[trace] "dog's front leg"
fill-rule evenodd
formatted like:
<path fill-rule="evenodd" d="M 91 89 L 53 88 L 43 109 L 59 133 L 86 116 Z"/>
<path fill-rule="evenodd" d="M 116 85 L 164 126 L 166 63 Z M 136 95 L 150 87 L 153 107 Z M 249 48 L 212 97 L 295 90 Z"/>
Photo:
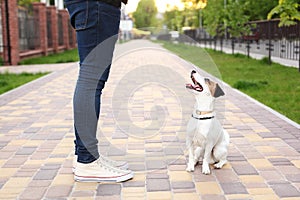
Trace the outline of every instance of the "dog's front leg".
<path fill-rule="evenodd" d="M 211 156 L 212 151 L 213 147 L 213 145 L 211 144 L 206 144 L 205 149 L 203 160 L 202 167 L 202 173 L 208 175 L 206 174 L 210 174 L 210 169 L 209 164 L 212 159 Z"/>
<path fill-rule="evenodd" d="M 194 149 L 191 141 L 187 140 L 187 144 L 189 155 L 188 162 L 187 166 L 186 171 L 190 172 L 194 171 Z"/>

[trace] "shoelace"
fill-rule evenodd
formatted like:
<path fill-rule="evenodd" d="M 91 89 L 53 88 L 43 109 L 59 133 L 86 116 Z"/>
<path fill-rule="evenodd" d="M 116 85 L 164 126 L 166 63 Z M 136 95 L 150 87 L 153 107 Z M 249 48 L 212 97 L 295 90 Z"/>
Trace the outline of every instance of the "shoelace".
<path fill-rule="evenodd" d="M 126 172 L 123 170 L 121 170 L 112 166 L 108 165 L 104 164 L 106 163 L 101 162 L 101 159 L 98 159 L 96 163 L 98 165 L 99 165 L 107 170 L 111 172 L 119 173 L 120 174 Z"/>

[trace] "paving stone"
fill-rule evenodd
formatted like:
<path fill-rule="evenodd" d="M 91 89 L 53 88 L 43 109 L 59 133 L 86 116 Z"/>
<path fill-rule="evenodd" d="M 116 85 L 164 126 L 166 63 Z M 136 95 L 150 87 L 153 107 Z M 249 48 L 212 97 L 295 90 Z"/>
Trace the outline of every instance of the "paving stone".
<path fill-rule="evenodd" d="M 271 132 L 260 132 L 262 133 L 257 133 L 263 138 L 274 138 L 277 136 L 275 135 Z"/>
<path fill-rule="evenodd" d="M 182 156 L 178 155 L 180 156 L 176 156 L 172 159 L 167 159 L 166 163 L 168 164 L 166 165 L 186 165 L 187 161 L 184 159 L 182 159 Z"/>
<path fill-rule="evenodd" d="M 24 192 L 21 194 L 20 199 L 29 200 L 36 200 L 43 199 L 43 197 L 47 190 L 47 187 L 28 187 L 26 188 L 25 188 Z"/>
<path fill-rule="evenodd" d="M 84 197 L 88 198 L 89 197 L 93 197 L 95 195 L 95 191 L 75 191 L 73 192 L 72 193 L 72 197 Z"/>
<path fill-rule="evenodd" d="M 163 148 L 146 148 L 145 151 L 148 152 L 163 152 Z"/>
<path fill-rule="evenodd" d="M 23 132 L 27 134 L 30 133 L 36 133 L 42 128 L 40 127 L 31 127 L 27 129 Z"/>
<path fill-rule="evenodd" d="M 161 191 L 170 191 L 171 189 L 170 185 L 169 180 L 165 179 L 147 179 L 146 183 L 147 189 L 148 192 Z"/>
<path fill-rule="evenodd" d="M 186 165 L 169 165 L 168 168 L 170 171 L 184 171 L 186 169 Z"/>
<path fill-rule="evenodd" d="M 243 156 L 242 155 L 238 156 L 233 156 L 229 154 L 228 159 L 228 161 L 232 162 L 235 161 L 246 161 L 246 158 Z"/>
<path fill-rule="evenodd" d="M 126 155 L 125 151 L 122 150 L 117 148 L 112 147 L 109 149 L 109 153 L 108 151 L 107 156 L 125 156 Z"/>
<path fill-rule="evenodd" d="M 16 154 L 17 155 L 31 155 L 34 151 L 35 153 L 36 148 L 37 147 L 23 147 L 17 151 Z"/>
<path fill-rule="evenodd" d="M 53 180 L 32 180 L 28 185 L 28 187 L 34 187 L 32 188 L 39 187 L 46 187 L 50 186 L 50 185 L 52 181 Z"/>
<path fill-rule="evenodd" d="M 127 181 L 129 182 L 125 182 L 123 183 L 123 187 L 145 187 L 145 181 Z"/>
<path fill-rule="evenodd" d="M 233 170 L 222 169 L 220 170 L 215 170 L 214 173 L 215 174 L 217 178 L 220 183 L 225 183 L 230 182 L 228 183 L 240 181 L 238 177 Z"/>
<path fill-rule="evenodd" d="M 195 188 L 195 184 L 192 182 L 186 182 L 182 181 L 184 182 L 171 182 L 172 189 L 191 189 Z"/>
<path fill-rule="evenodd" d="M 10 167 L 14 168 L 15 167 L 19 167 L 21 166 L 27 161 L 28 157 L 26 156 L 15 156 L 13 157 L 6 162 L 2 167 L 7 168 L 5 167 Z"/>
<path fill-rule="evenodd" d="M 45 196 L 47 197 L 45 198 L 57 198 L 68 197 L 72 190 L 72 187 L 74 186 L 63 185 L 60 185 L 56 186 L 51 186 L 48 190 Z"/>
<path fill-rule="evenodd" d="M 150 161 L 146 161 L 146 169 L 148 170 L 152 170 L 165 169 L 166 167 L 166 165 L 164 161 L 160 160 L 148 160 Z"/>
<path fill-rule="evenodd" d="M 284 158 L 270 158 L 269 161 L 275 166 L 289 165 L 293 165 L 288 159 Z"/>
<path fill-rule="evenodd" d="M 130 170 L 135 171 L 145 171 L 146 168 L 144 163 L 140 164 L 130 164 L 130 168 L 129 166 Z"/>
<path fill-rule="evenodd" d="M 193 178 L 195 182 L 215 182 L 217 181 L 215 176 L 202 174 L 202 171 L 200 169 L 196 169 L 193 174 Z M 214 171 L 213 173 L 215 173 Z"/>
<path fill-rule="evenodd" d="M 147 173 L 146 179 L 168 179 L 169 177 L 170 176 L 166 173 L 161 172 L 163 173 L 156 173 L 155 171 L 153 172 Z"/>
<path fill-rule="evenodd" d="M 221 186 L 225 194 L 248 194 L 248 193 L 245 187 L 242 183 L 236 182 L 228 182 L 226 183 L 221 183 Z"/>
<path fill-rule="evenodd" d="M 99 196 L 110 196 L 117 195 L 121 194 L 121 185 L 119 184 L 99 184 L 98 186 L 96 195 Z"/>
<path fill-rule="evenodd" d="M 225 199 L 227 198 L 222 195 L 201 195 L 201 200 L 227 200 Z"/>
<path fill-rule="evenodd" d="M 57 171 L 58 170 L 39 170 L 35 176 L 34 175 L 33 180 L 50 180 L 54 179 L 55 175 L 56 177 Z"/>
<path fill-rule="evenodd" d="M 294 183 L 300 183 L 300 174 L 289 174 L 287 175 L 286 176 L 287 180 L 288 180 Z"/>
<path fill-rule="evenodd" d="M 47 164 L 43 166 L 42 165 L 41 170 L 55 170 L 60 168 L 62 166 L 59 164 Z"/>
<path fill-rule="evenodd" d="M 254 175 L 258 174 L 258 173 L 255 168 L 251 165 L 247 163 L 240 164 L 238 163 L 233 163 L 235 162 L 231 163 L 232 166 L 234 170 L 237 174 L 238 175 Z"/>
<path fill-rule="evenodd" d="M 299 197 L 300 195 L 300 193 L 293 185 L 289 184 L 272 184 L 271 187 L 279 197 L 283 198 L 286 197 Z"/>

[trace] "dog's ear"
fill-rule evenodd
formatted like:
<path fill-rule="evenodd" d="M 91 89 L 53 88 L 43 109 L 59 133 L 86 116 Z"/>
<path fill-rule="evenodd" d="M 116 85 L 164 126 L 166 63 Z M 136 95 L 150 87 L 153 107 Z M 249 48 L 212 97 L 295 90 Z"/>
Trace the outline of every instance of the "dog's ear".
<path fill-rule="evenodd" d="M 226 94 L 224 92 L 218 84 L 216 84 L 215 91 L 214 90 L 214 95 L 212 95 L 216 98 L 224 95 Z"/>

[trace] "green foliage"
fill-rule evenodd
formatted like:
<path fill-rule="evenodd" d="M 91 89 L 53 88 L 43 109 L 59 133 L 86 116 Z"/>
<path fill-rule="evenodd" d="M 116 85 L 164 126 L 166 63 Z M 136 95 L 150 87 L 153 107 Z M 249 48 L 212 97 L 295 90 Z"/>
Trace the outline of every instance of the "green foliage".
<path fill-rule="evenodd" d="M 249 33 L 251 28 L 250 25 L 251 24 L 246 24 L 249 20 L 249 16 L 245 15 L 245 8 L 244 6 L 240 1 L 230 0 L 226 6 L 225 11 L 225 25 L 229 28 L 227 29 L 231 36 L 236 37 L 238 37 Z"/>
<path fill-rule="evenodd" d="M 182 27 L 192 27 L 194 28 L 199 26 L 198 17 L 198 11 L 194 9 L 187 9 L 187 8 L 182 11 L 179 11 L 179 10 L 175 8 L 175 9 L 168 11 L 165 12 L 164 18 L 164 22 L 170 30 L 172 30 L 181 31 Z"/>
<path fill-rule="evenodd" d="M 19 6 L 28 7 L 34 2 L 41 2 L 38 0 L 18 0 L 18 4 Z"/>
<path fill-rule="evenodd" d="M 38 78 L 47 74 L 48 73 L 36 73 L 34 74 L 25 72 L 20 74 L 14 74 L 6 72 L 4 73 L 0 73 L 0 94 L 4 93 L 8 91 L 26 83 L 33 80 Z"/>
<path fill-rule="evenodd" d="M 72 49 L 74 50 L 63 51 L 65 52 L 55 54 L 51 54 L 47 56 L 43 56 L 34 58 L 30 58 L 22 60 L 19 64 L 23 65 L 34 64 L 45 64 L 60 63 L 73 62 L 77 62 L 79 59 L 78 54 L 78 50 L 76 49 Z"/>
<path fill-rule="evenodd" d="M 207 7 L 204 10 L 204 19 L 206 30 L 213 36 L 221 36 L 225 35 L 226 30 L 234 37 L 238 37 L 244 34 L 249 33 L 251 28 L 250 25 L 246 24 L 249 20 L 249 16 L 245 14 L 247 6 L 244 5 L 248 3 L 234 0 L 227 0 L 225 5 L 223 1 L 217 0 L 208 1 Z"/>
<path fill-rule="evenodd" d="M 288 26 L 295 25 L 297 20 L 300 21 L 300 5 L 299 0 L 279 0 L 279 1 L 278 5 L 271 10 L 268 15 L 268 19 L 270 19 L 275 16 L 276 17 L 280 17 L 280 20 L 279 27 L 284 26 Z"/>
<path fill-rule="evenodd" d="M 224 4 L 221 2 L 223 1 L 215 0 L 210 0 L 207 5 L 205 9 L 203 10 L 204 22 L 206 30 L 210 35 L 215 36 L 219 34 L 220 33 L 224 33 L 225 29 L 224 20 L 225 16 L 224 9 Z"/>
<path fill-rule="evenodd" d="M 270 63 L 269 57 L 263 57 L 260 61 L 261 63 L 266 64 L 272 64 L 272 60 L 271 63 Z"/>
<path fill-rule="evenodd" d="M 267 18 L 267 14 L 277 5 L 278 1 L 279 0 L 263 0 L 259 1 L 247 0 L 239 0 L 239 1 L 242 6 L 244 10 L 244 14 L 248 16 L 249 17 L 249 21 L 264 20 Z"/>
<path fill-rule="evenodd" d="M 258 90 L 263 88 L 261 87 L 268 85 L 268 82 L 266 81 L 261 81 L 245 80 L 239 80 L 233 84 L 233 87 L 240 90 L 248 90 L 253 89 Z"/>
<path fill-rule="evenodd" d="M 141 0 L 138 4 L 136 11 L 133 14 L 133 16 L 136 28 L 141 28 L 154 27 L 158 24 L 158 20 L 156 18 L 158 11 L 154 0 Z"/>

